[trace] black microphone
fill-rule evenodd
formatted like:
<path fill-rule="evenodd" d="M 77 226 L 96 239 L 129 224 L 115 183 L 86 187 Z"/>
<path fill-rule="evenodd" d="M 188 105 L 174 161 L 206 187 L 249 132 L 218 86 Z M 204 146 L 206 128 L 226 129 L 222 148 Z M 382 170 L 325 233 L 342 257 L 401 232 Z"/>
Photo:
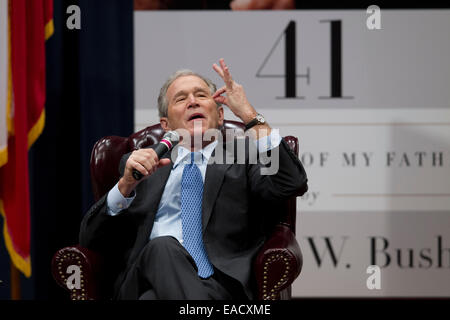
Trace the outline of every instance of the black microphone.
<path fill-rule="evenodd" d="M 159 159 L 160 158 L 167 152 L 173 148 L 178 142 L 180 137 L 179 136 L 178 132 L 174 131 L 167 131 L 169 132 L 165 133 L 163 137 L 159 143 L 154 149 Z M 134 169 L 132 174 L 135 179 L 138 180 L 142 179 L 143 176 L 138 170 Z"/>

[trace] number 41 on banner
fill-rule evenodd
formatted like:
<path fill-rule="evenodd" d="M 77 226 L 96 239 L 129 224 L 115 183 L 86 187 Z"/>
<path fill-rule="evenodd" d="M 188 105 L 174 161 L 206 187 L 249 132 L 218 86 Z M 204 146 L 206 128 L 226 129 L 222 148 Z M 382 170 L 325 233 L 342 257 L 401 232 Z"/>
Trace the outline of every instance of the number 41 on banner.
<path fill-rule="evenodd" d="M 297 74 L 296 39 L 296 22 L 291 20 L 284 31 L 278 38 L 256 73 L 256 77 L 263 78 L 284 78 L 285 84 L 285 93 L 284 97 L 276 97 L 279 99 L 304 99 L 304 97 L 297 95 L 297 78 L 306 78 L 308 86 L 310 83 L 310 69 L 308 66 L 305 74 Z M 342 96 L 342 20 L 322 20 L 321 23 L 330 23 L 330 55 L 331 59 L 330 64 L 330 94 L 327 96 L 320 96 L 319 99 L 354 99 L 350 96 Z M 278 74 L 263 74 L 262 71 L 265 66 L 283 37 L 284 36 L 285 55 L 284 64 L 284 75 Z"/>

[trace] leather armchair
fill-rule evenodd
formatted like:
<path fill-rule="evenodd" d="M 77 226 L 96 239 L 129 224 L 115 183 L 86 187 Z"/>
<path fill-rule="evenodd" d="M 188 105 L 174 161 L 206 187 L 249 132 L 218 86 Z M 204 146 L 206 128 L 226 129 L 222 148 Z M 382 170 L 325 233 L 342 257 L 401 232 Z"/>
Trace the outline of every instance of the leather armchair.
<path fill-rule="evenodd" d="M 296 212 L 296 197 L 288 199 L 278 215 L 280 219 L 274 228 L 272 228 L 267 240 L 255 258 L 254 267 L 257 289 L 257 297 L 261 300 L 291 299 L 291 285 L 301 272 L 302 264 L 302 254 L 299 246 L 295 238 Z M 71 300 L 92 300 L 103 299 L 107 296 L 102 288 L 102 259 L 99 254 L 79 245 L 58 249 L 52 260 L 52 274 L 57 283 L 70 292 Z M 146 128 L 135 133 L 128 137 L 107 136 L 101 139 L 95 144 L 91 155 L 90 166 L 92 183 L 95 200 L 99 199 L 115 185 L 119 178 L 118 165 L 123 154 L 157 143 L 164 133 L 163 128 L 158 124 Z M 70 289 L 67 282 L 73 271 L 67 270 L 70 265 L 78 265 L 80 272 L 80 286 Z M 237 131 L 243 131 L 244 125 L 239 122 L 226 120 L 222 130 L 233 129 Z M 296 137 L 288 136 L 283 138 L 298 155 L 298 141 Z"/>

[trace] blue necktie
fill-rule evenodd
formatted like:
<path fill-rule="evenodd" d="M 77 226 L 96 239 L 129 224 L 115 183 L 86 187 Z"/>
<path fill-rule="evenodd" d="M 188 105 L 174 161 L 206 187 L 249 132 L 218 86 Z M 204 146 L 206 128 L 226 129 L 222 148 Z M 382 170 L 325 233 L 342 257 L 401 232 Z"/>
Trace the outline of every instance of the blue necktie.
<path fill-rule="evenodd" d="M 201 173 L 194 161 L 194 153 L 191 153 L 191 163 L 185 166 L 183 172 L 181 184 L 181 216 L 182 222 L 183 244 L 186 249 L 193 258 L 198 268 L 198 275 L 202 278 L 207 278 L 214 273 L 213 267 L 208 258 L 204 245 L 202 237 L 202 210 L 203 182 Z M 200 156 L 202 154 L 196 153 Z"/>

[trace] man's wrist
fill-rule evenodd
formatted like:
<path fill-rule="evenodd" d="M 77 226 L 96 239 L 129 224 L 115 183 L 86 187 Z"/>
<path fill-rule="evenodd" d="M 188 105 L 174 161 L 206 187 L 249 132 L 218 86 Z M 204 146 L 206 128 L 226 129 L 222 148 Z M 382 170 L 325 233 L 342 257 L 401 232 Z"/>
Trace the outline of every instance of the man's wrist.
<path fill-rule="evenodd" d="M 267 124 L 266 123 L 265 117 L 260 114 L 257 114 L 256 117 L 245 125 L 245 131 L 250 130 L 248 129 L 252 128 L 256 126 L 263 125 Z"/>
<path fill-rule="evenodd" d="M 118 184 L 118 188 L 120 192 L 125 198 L 129 198 L 132 193 L 134 190 L 137 184 L 131 184 L 133 185 L 128 184 L 125 182 L 123 177 L 119 180 Z"/>
<path fill-rule="evenodd" d="M 258 113 L 252 107 L 252 109 L 244 113 L 241 117 L 242 122 L 246 125 L 250 122 L 256 117 Z"/>
<path fill-rule="evenodd" d="M 118 183 L 108 192 L 107 199 L 107 214 L 113 216 L 114 216 L 118 214 L 123 210 L 128 208 L 136 196 L 136 194 L 134 190 L 132 192 L 130 196 L 129 197 L 125 197 L 121 192 L 119 189 L 119 183 Z"/>

